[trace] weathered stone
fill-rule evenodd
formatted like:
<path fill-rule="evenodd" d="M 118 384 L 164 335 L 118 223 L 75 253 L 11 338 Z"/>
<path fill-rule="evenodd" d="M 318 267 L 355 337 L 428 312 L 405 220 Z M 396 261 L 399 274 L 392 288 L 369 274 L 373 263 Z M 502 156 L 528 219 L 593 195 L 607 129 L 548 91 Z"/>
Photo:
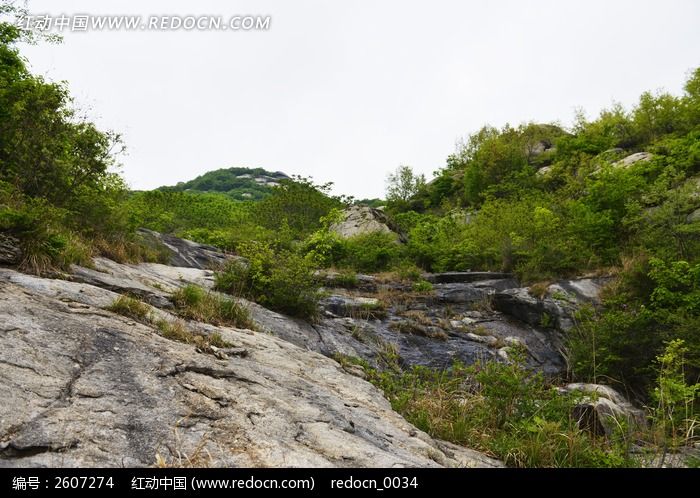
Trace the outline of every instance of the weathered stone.
<path fill-rule="evenodd" d="M 235 256 L 225 254 L 215 247 L 199 243 L 146 229 L 140 229 L 139 232 L 144 238 L 165 247 L 169 253 L 169 264 L 176 267 L 184 267 L 204 269 L 218 268 Z"/>
<path fill-rule="evenodd" d="M 612 436 L 623 424 L 628 430 L 645 426 L 646 422 L 643 410 L 635 408 L 625 397 L 609 386 L 594 384 L 573 383 L 566 386 L 560 390 L 567 393 L 579 392 L 585 395 L 574 408 L 573 416 L 577 421 L 581 430 L 588 430 L 599 435 Z"/>
<path fill-rule="evenodd" d="M 360 296 L 348 296 L 335 294 L 323 298 L 320 302 L 320 306 L 329 316 L 338 317 L 346 317 L 367 318 L 371 316 L 375 316 L 383 312 L 383 308 L 380 302 L 377 298 L 364 297 Z"/>
<path fill-rule="evenodd" d="M 456 359 L 469 364 L 493 354 L 488 345 L 473 342 L 461 332 L 436 318 L 447 306 L 469 325 L 478 321 L 491 329 L 490 334 L 501 339 L 511 335 L 520 335 L 524 340 L 530 353 L 530 365 L 552 375 L 558 373 L 564 368 L 558 337 L 550 332 L 545 335 L 530 327 L 490 312 L 485 316 L 471 310 L 473 304 L 490 298 L 495 291 L 518 285 L 511 279 L 479 280 L 472 283 L 435 284 L 433 293 L 425 296 L 410 296 L 410 303 L 380 306 L 373 294 L 361 295 L 362 289 L 353 290 L 353 296 L 332 297 L 323 303 L 329 313 L 313 324 L 283 315 L 242 299 L 238 299 L 249 311 L 257 329 L 276 336 L 302 348 L 332 356 L 338 353 L 361 358 L 375 365 L 388 348 L 397 348 L 401 362 L 406 365 L 422 365 L 438 368 L 448 366 Z M 96 270 L 74 268 L 73 280 L 84 282 L 117 292 L 135 295 L 156 306 L 166 309 L 170 307 L 170 294 L 179 287 L 190 283 L 211 289 L 214 282 L 213 271 L 193 268 L 180 268 L 151 263 L 134 265 L 122 264 L 98 257 L 94 262 Z M 390 327 L 392 321 L 399 319 L 396 314 L 411 309 L 433 315 L 431 329 L 426 337 L 402 333 Z M 494 275 L 489 273 L 477 273 L 479 279 Z M 410 286 L 404 290 L 398 289 L 399 294 L 410 291 Z"/>
<path fill-rule="evenodd" d="M 536 175 L 542 177 L 546 176 L 547 175 L 552 171 L 552 167 L 550 166 L 544 166 L 536 171 Z"/>
<path fill-rule="evenodd" d="M 585 303 L 598 304 L 600 291 L 611 279 L 602 277 L 561 281 L 548 286 L 545 297 L 536 297 L 531 294 L 529 288 L 515 288 L 497 292 L 493 295 L 492 304 L 495 309 L 514 317 L 528 324 L 539 327 L 550 328 L 566 331 L 573 327 L 573 313 Z"/>
<path fill-rule="evenodd" d="M 77 266 L 72 267 L 72 280 L 97 286 L 117 292 L 136 296 L 157 307 L 171 307 L 169 295 L 184 284 L 193 284 L 210 289 L 214 283 L 214 271 L 187 267 L 174 267 L 155 263 L 127 264 L 120 264 L 105 258 L 94 258 L 94 269 Z"/>
<path fill-rule="evenodd" d="M 449 303 L 474 303 L 488 299 L 496 292 L 517 287 L 518 283 L 513 279 L 504 279 L 477 281 L 473 283 L 457 283 L 435 284 L 433 290 L 435 295 L 440 302 Z"/>
<path fill-rule="evenodd" d="M 692 223 L 700 221 L 700 208 L 699 208 L 694 211 L 688 215 L 686 219 L 687 223 Z"/>
<path fill-rule="evenodd" d="M 355 274 L 350 278 L 344 277 L 344 275 L 339 272 L 333 271 L 320 270 L 315 272 L 315 276 L 324 287 L 335 288 L 354 288 L 366 291 L 375 291 L 377 288 L 377 280 L 374 276 L 362 274 Z"/>
<path fill-rule="evenodd" d="M 391 229 L 389 217 L 381 210 L 365 206 L 353 206 L 343 211 L 343 219 L 335 224 L 331 225 L 330 229 L 342 237 L 347 238 L 370 233 L 385 233 L 396 237 L 397 241 L 403 238 L 400 234 Z"/>
<path fill-rule="evenodd" d="M 529 288 L 517 288 L 494 293 L 492 304 L 495 309 L 514 317 L 528 324 L 535 326 L 549 326 L 550 322 L 544 317 L 547 316 L 550 320 L 559 313 L 555 303 L 532 296 L 529 292 Z"/>
<path fill-rule="evenodd" d="M 511 279 L 513 274 L 498 272 L 476 271 L 467 271 L 465 272 L 448 272 L 428 274 L 424 274 L 423 278 L 428 281 L 435 284 L 458 283 L 472 283 L 482 281 L 505 279 Z"/>
<path fill-rule="evenodd" d="M 7 234 L 0 233 L 0 264 L 15 265 L 21 262 L 22 256 L 22 252 L 20 246 L 20 242 L 17 238 Z"/>
<path fill-rule="evenodd" d="M 653 155 L 648 152 L 640 152 L 629 155 L 622 159 L 613 163 L 613 167 L 620 168 L 627 168 L 634 164 L 642 162 L 646 162 L 652 159 Z"/>
<path fill-rule="evenodd" d="M 210 354 L 197 354 L 193 346 L 165 339 L 153 328 L 101 309 L 115 299 L 118 294 L 83 283 L 42 279 L 0 269 L 0 397 L 0 466 L 151 466 L 159 459 L 173 465 L 218 466 L 421 466 L 500 466 L 498 462 L 472 451 L 431 439 L 394 412 L 379 391 L 368 383 L 344 371 L 335 361 L 267 334 L 222 327 L 205 326 L 233 345 L 231 352 L 248 352 L 219 359 Z"/>
<path fill-rule="evenodd" d="M 493 336 L 489 335 L 478 335 L 470 332 L 466 334 L 466 337 L 475 342 L 483 343 L 491 347 L 495 347 L 499 342 L 497 338 Z"/>

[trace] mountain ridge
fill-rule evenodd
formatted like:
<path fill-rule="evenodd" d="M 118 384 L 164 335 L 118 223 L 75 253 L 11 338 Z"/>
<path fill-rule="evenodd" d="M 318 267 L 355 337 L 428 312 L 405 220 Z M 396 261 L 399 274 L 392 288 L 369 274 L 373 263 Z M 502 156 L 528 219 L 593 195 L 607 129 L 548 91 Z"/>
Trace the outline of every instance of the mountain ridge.
<path fill-rule="evenodd" d="M 214 192 L 223 193 L 236 200 L 260 200 L 268 195 L 273 187 L 279 185 L 280 181 L 290 179 L 289 175 L 280 171 L 271 172 L 262 168 L 230 167 L 208 171 L 186 182 L 179 182 L 173 186 L 162 186 L 155 190 L 174 192 Z"/>

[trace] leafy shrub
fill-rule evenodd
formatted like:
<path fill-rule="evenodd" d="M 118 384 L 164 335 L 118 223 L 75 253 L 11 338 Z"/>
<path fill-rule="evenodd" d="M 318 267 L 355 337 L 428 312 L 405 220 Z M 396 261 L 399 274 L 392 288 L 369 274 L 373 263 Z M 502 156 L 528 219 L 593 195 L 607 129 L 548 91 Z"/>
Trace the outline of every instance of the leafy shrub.
<path fill-rule="evenodd" d="M 23 258 L 20 267 L 25 270 L 40 275 L 55 269 L 67 270 L 71 264 L 91 265 L 92 248 L 78 235 L 65 228 L 66 211 L 53 206 L 43 199 L 27 197 L 8 184 L 0 181 L 0 231 L 11 234 L 19 239 Z"/>
<path fill-rule="evenodd" d="M 407 259 L 400 262 L 394 268 L 396 275 L 400 280 L 407 281 L 416 282 L 421 280 L 423 272 L 419 267 Z"/>
<path fill-rule="evenodd" d="M 605 307 L 601 312 L 582 317 L 577 330 L 570 336 L 570 349 L 574 373 L 581 378 L 587 379 L 605 376 L 608 380 L 623 383 L 639 397 L 645 400 L 657 376 L 656 357 L 662 354 L 666 343 L 679 339 L 685 341 L 689 350 L 685 356 L 685 370 L 686 380 L 691 383 L 700 375 L 700 340 L 696 332 L 700 326 L 699 290 L 700 286 L 700 264 L 692 265 L 684 261 L 667 262 L 653 258 L 633 264 L 621 274 L 614 289 L 604 302 Z"/>
<path fill-rule="evenodd" d="M 425 267 L 434 271 L 465 270 L 475 268 L 508 271 L 514 271 L 525 281 L 540 280 L 558 275 L 565 275 L 606 262 L 613 261 L 616 255 L 612 221 L 606 213 L 597 213 L 579 201 L 558 201 L 548 196 L 524 196 L 519 199 L 486 201 L 476 216 L 467 224 L 448 216 L 441 219 L 427 217 L 411 231 L 408 246 L 409 254 Z"/>
<path fill-rule="evenodd" d="M 320 297 L 318 285 L 314 276 L 314 266 L 306 259 L 294 252 L 287 250 L 276 251 L 272 245 L 259 242 L 250 242 L 241 248 L 240 252 L 248 261 L 248 265 L 234 261 L 216 275 L 216 288 L 221 291 L 243 296 L 271 309 L 302 318 L 314 318 L 318 312 L 318 304 Z"/>
<path fill-rule="evenodd" d="M 692 444 L 699 436 L 695 436 L 695 431 L 700 421 L 696 411 L 698 404 L 700 392 L 700 383 L 688 384 L 685 369 L 686 365 L 685 355 L 689 352 L 683 340 L 677 339 L 671 341 L 667 344 L 663 353 L 656 358 L 659 368 L 659 373 L 656 386 L 652 394 L 652 398 L 657 404 L 653 420 L 655 425 L 660 431 L 662 437 L 666 444 L 669 440 L 673 446 Z"/>
<path fill-rule="evenodd" d="M 284 226 L 288 227 L 297 239 L 302 239 L 322 227 L 321 218 L 325 217 L 334 209 L 341 208 L 345 203 L 344 199 L 329 195 L 332 184 L 316 185 L 309 179 L 295 176 L 293 180 L 281 180 L 280 185 L 272 188 L 271 195 L 255 205 L 254 210 L 254 218 L 257 223 L 271 230 L 278 230 Z"/>
<path fill-rule="evenodd" d="M 306 255 L 306 259 L 315 265 L 321 268 L 327 268 L 339 263 L 346 257 L 346 246 L 340 236 L 327 228 L 323 228 L 310 235 L 308 239 L 305 241 L 303 251 Z"/>
<path fill-rule="evenodd" d="M 355 236 L 343 241 L 343 257 L 338 261 L 333 262 L 340 267 L 348 267 L 360 272 L 378 272 L 388 270 L 399 263 L 404 255 L 403 246 L 398 242 L 393 234 L 378 232 L 374 232 Z"/>
<path fill-rule="evenodd" d="M 351 270 L 342 270 L 337 274 L 333 280 L 334 285 L 338 287 L 350 289 L 354 288 L 358 286 L 358 280 L 357 273 Z"/>

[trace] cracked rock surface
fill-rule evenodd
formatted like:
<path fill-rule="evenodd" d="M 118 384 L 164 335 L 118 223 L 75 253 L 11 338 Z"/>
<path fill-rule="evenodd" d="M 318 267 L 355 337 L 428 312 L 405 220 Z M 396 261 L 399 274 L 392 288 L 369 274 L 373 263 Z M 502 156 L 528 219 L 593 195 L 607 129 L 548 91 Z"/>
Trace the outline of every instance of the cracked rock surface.
<path fill-rule="evenodd" d="M 184 281 L 209 278 L 205 271 L 150 265 L 125 276 L 125 269 L 104 260 L 97 265 L 102 271 L 85 272 L 78 282 L 43 279 L 0 268 L 0 410 L 0 466 L 151 466 L 160 458 L 171 465 L 218 466 L 500 466 L 498 462 L 479 453 L 430 438 L 395 413 L 379 391 L 369 383 L 344 371 L 334 360 L 266 333 L 223 327 L 199 326 L 205 333 L 217 332 L 238 351 L 246 352 L 222 358 L 198 352 L 194 346 L 162 338 L 154 328 L 105 310 L 117 298 L 115 280 L 131 280 L 135 290 L 139 280 L 153 305 L 161 305 L 170 287 Z M 158 310 L 161 317 L 169 312 Z"/>
<path fill-rule="evenodd" d="M 553 330 L 546 330 L 512 319 L 508 315 L 490 311 L 473 312 L 473 304 L 518 286 L 517 282 L 507 274 L 488 272 L 452 272 L 426 276 L 435 283 L 431 296 L 414 296 L 407 302 L 386 307 L 386 316 L 374 308 L 378 303 L 376 291 L 378 287 L 392 287 L 373 284 L 372 288 L 347 289 L 332 289 L 332 293 L 321 302 L 323 313 L 321 319 L 313 324 L 277 313 L 240 298 L 260 330 L 306 349 L 332 356 L 338 353 L 362 358 L 374 366 L 388 346 L 396 349 L 404 366 L 420 365 L 435 368 L 447 368 L 456 360 L 470 365 L 480 359 L 495 359 L 504 354 L 502 350 L 515 337 L 528 349 L 528 365 L 547 374 L 557 375 L 565 369 L 559 334 Z M 122 264 L 103 258 L 94 258 L 94 269 L 74 267 L 71 280 L 122 293 L 131 294 L 156 307 L 166 309 L 172 307 L 168 296 L 177 288 L 189 283 L 212 289 L 215 275 L 212 270 L 169 266 L 155 263 Z M 410 291 L 410 287 L 398 289 L 400 295 Z M 43 285 L 59 286 L 56 280 Z M 474 330 L 482 336 L 475 337 Z"/>

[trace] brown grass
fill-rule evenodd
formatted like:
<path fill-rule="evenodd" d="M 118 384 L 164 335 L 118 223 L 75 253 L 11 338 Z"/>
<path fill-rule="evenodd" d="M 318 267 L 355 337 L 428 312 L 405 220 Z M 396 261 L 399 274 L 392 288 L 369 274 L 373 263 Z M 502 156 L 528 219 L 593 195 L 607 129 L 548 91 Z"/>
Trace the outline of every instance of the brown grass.
<path fill-rule="evenodd" d="M 542 299 L 546 297 L 548 288 L 553 282 L 549 280 L 544 280 L 546 281 L 541 281 L 531 284 L 528 289 L 528 293 L 532 296 L 537 298 Z"/>
<path fill-rule="evenodd" d="M 137 240 L 132 240 L 122 237 L 111 239 L 100 237 L 93 242 L 93 246 L 98 253 L 103 256 L 119 263 L 138 263 L 143 262 L 168 263 L 170 256 L 169 250 L 161 244 L 149 243 Z"/>

